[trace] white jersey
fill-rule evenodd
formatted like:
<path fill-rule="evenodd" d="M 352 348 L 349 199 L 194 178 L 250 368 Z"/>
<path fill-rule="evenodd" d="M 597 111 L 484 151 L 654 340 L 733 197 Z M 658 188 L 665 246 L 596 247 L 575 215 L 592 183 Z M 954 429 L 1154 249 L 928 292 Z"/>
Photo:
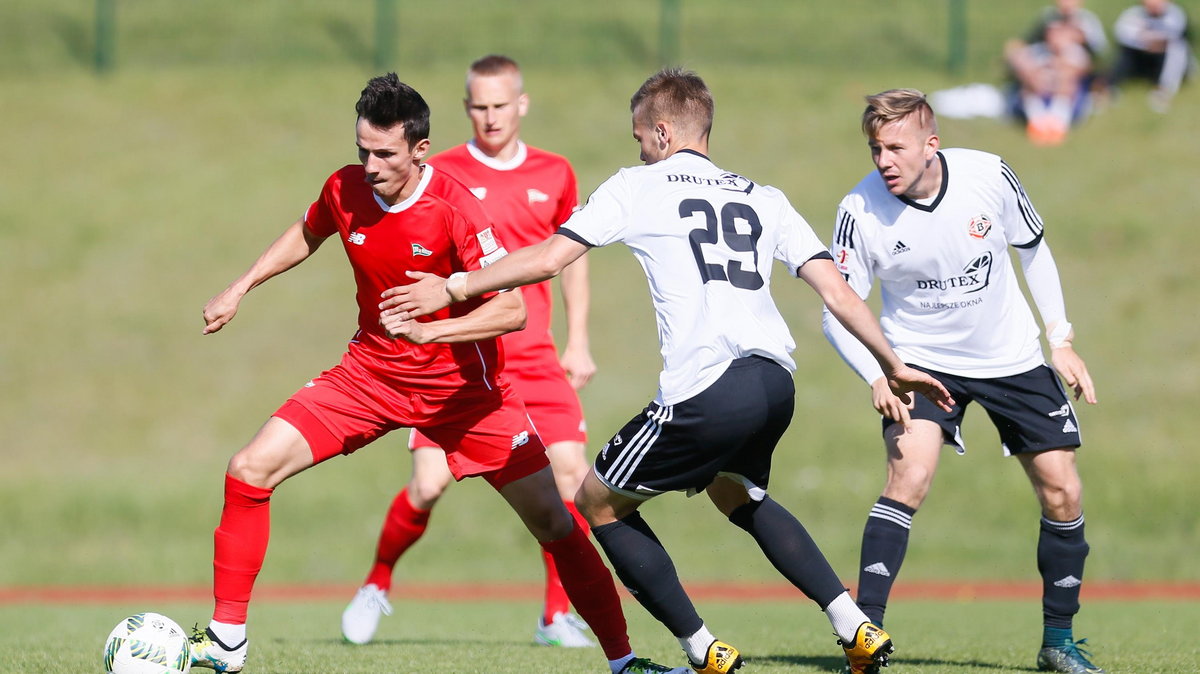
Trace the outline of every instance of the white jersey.
<path fill-rule="evenodd" d="M 838 268 L 855 291 L 865 300 L 875 280 L 879 280 L 882 296 L 881 328 L 903 361 L 950 374 L 978 378 L 1007 376 L 1027 371 L 1044 363 L 1039 341 L 1039 329 L 1017 282 L 1008 247 L 1031 248 L 1040 244 L 1044 226 L 1011 168 L 995 155 L 967 149 L 947 149 L 937 153 L 944 174 L 940 192 L 926 205 L 890 194 L 877 171 L 868 175 L 840 202 L 831 250 Z M 844 334 L 830 334 L 830 338 L 846 360 L 869 382 L 880 374 L 873 358 L 862 358 Z"/>
<path fill-rule="evenodd" d="M 723 170 L 701 154 L 686 149 L 652 165 L 624 168 L 602 184 L 558 232 L 586 245 L 601 246 L 620 241 L 631 249 L 646 273 L 656 318 L 664 369 L 660 375 L 657 402 L 666 406 L 688 399 L 717 381 L 733 359 L 756 355 L 772 359 L 793 372 L 796 366 L 789 354 L 796 345 L 769 292 L 772 259 L 781 259 L 792 275 L 812 257 L 829 255 L 811 228 L 780 191 Z"/>

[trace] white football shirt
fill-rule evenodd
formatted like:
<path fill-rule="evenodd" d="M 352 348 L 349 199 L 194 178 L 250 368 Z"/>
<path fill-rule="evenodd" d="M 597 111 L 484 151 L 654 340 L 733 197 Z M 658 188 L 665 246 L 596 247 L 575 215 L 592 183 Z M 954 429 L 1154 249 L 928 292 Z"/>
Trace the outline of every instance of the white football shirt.
<path fill-rule="evenodd" d="M 792 275 L 813 256 L 827 256 L 826 248 L 782 192 L 721 169 L 701 154 L 686 149 L 652 165 L 625 168 L 606 180 L 557 232 L 591 247 L 622 242 L 632 251 L 646 273 L 656 318 L 664 369 L 660 375 L 657 402 L 667 406 L 687 399 L 704 390 L 723 374 L 732 360 L 753 355 L 767 357 L 794 372 L 795 364 L 789 355 L 796 345 L 769 292 L 772 259 L 780 259 Z"/>
<path fill-rule="evenodd" d="M 944 171 L 940 193 L 928 204 L 889 194 L 879 172 L 871 172 L 840 202 L 831 250 L 836 265 L 851 286 L 865 300 L 877 279 L 882 293 L 881 327 L 903 361 L 959 376 L 990 378 L 1023 373 L 1043 363 L 1038 326 L 1017 282 L 1007 246 L 1030 248 L 1040 243 L 1044 226 L 1013 171 L 996 155 L 965 149 L 945 149 L 937 154 Z M 826 321 L 827 333 L 839 352 L 868 383 L 881 374 L 877 364 L 849 334 Z"/>

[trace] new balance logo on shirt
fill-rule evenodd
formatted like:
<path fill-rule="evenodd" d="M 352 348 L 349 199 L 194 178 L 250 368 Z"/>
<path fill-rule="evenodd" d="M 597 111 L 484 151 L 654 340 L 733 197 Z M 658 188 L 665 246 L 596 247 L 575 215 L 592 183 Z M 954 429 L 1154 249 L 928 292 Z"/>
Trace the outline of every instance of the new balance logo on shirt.
<path fill-rule="evenodd" d="M 357 245 L 362 245 L 365 243 L 366 235 L 361 232 L 351 232 L 347 239 L 351 243 Z"/>
<path fill-rule="evenodd" d="M 512 449 L 515 449 L 529 442 L 529 431 L 523 431 L 518 434 L 513 436 L 512 441 Z"/>
<path fill-rule="evenodd" d="M 864 568 L 864 572 L 891 578 L 891 573 L 882 562 L 876 562 Z"/>

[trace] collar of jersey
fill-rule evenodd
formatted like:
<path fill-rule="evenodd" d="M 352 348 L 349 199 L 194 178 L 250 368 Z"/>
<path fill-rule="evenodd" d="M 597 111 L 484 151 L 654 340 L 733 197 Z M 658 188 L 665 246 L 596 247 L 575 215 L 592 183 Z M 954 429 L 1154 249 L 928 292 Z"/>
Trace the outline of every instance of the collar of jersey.
<path fill-rule="evenodd" d="M 518 168 L 523 164 L 527 157 L 527 147 L 522 141 L 518 141 L 517 147 L 517 151 L 513 158 L 506 161 L 502 161 L 487 155 L 478 147 L 474 139 L 472 139 L 466 143 L 467 150 L 473 158 L 491 169 L 501 171 L 510 171 Z"/>
<path fill-rule="evenodd" d="M 372 195 L 380 208 L 389 213 L 396 213 L 404 211 L 417 201 L 418 201 L 423 194 L 432 177 L 434 170 L 432 166 L 427 164 L 422 164 L 422 175 L 417 187 L 409 197 L 402 201 L 394 205 L 389 205 L 373 192 Z"/>
<path fill-rule="evenodd" d="M 674 155 L 689 154 L 694 155 L 708 161 L 711 161 L 707 156 L 695 150 L 689 149 L 683 149 L 677 151 Z"/>
<path fill-rule="evenodd" d="M 940 203 L 947 192 L 949 180 L 949 174 L 946 160 L 943 154 L 939 151 L 937 155 L 941 165 L 942 171 L 942 179 L 939 191 L 935 199 L 927 205 L 920 203 L 902 195 L 897 198 L 910 207 L 927 212 L 931 212 L 935 210 Z"/>

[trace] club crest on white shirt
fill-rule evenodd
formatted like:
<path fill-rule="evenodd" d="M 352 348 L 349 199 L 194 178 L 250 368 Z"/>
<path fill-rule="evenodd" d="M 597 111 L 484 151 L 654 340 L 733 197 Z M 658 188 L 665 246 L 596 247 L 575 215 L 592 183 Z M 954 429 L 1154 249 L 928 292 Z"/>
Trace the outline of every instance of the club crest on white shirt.
<path fill-rule="evenodd" d="M 985 214 L 981 214 L 971 219 L 968 229 L 969 236 L 979 239 L 985 238 L 990 231 L 992 224 L 991 219 Z"/>
<path fill-rule="evenodd" d="M 550 198 L 549 195 L 535 188 L 529 188 L 527 191 L 527 196 L 529 204 L 541 203 L 548 202 Z"/>

